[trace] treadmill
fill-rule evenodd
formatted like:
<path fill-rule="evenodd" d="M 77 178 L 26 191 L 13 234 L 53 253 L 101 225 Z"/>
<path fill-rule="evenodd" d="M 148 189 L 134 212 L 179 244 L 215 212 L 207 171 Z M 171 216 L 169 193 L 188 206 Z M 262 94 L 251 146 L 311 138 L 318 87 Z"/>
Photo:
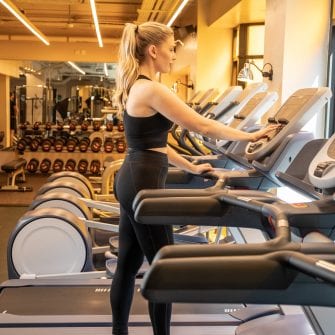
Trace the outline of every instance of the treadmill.
<path fill-rule="evenodd" d="M 263 83 L 253 83 L 243 90 L 240 86 L 232 86 L 225 90 L 221 96 L 217 98 L 217 102 L 208 102 L 199 113 L 205 117 L 220 120 L 222 119 L 227 121 L 231 117 L 234 112 L 236 113 L 247 103 L 250 98 L 258 92 L 264 92 L 267 88 L 267 84 Z M 194 155 L 202 155 L 203 153 L 202 149 L 196 142 L 193 137 L 187 129 L 181 129 L 176 123 L 171 130 L 171 134 L 179 146 L 172 145 L 171 141 L 169 144 L 177 151 L 183 153 L 187 152 Z"/>
<path fill-rule="evenodd" d="M 285 172 L 278 171 L 276 174 L 277 178 L 284 184 L 296 190 L 296 191 L 310 195 L 313 199 L 320 199 L 331 196 L 334 192 L 335 178 L 335 173 L 334 169 L 335 165 L 335 133 L 328 139 L 317 139 L 307 143 L 296 158 Z"/>
<path fill-rule="evenodd" d="M 203 160 L 199 156 L 198 161 L 202 161 L 210 162 L 220 170 L 225 186 L 236 188 L 267 190 L 272 187 L 277 187 L 283 185 L 276 175 L 276 171 L 285 171 L 305 144 L 313 139 L 313 135 L 308 132 L 301 131 L 304 125 L 318 112 L 322 109 L 329 100 L 332 95 L 331 90 L 327 87 L 322 87 L 318 88 L 306 88 L 298 90 L 290 96 L 277 112 L 267 119 L 267 124 L 276 123 L 281 125 L 278 131 L 272 134 L 268 137 L 255 142 L 246 143 L 242 141 L 238 142 L 234 142 L 225 150 L 223 155 L 211 156 L 205 156 Z M 187 188 L 187 183 L 191 183 L 198 178 L 188 176 L 182 171 L 176 170 L 173 175 L 175 181 L 170 188 Z M 211 186 L 207 184 L 203 187 Z"/>
<path fill-rule="evenodd" d="M 142 284 L 142 292 L 147 299 L 154 301 L 174 302 L 231 303 L 242 301 L 249 303 L 273 303 L 284 304 L 283 308 L 284 314 L 277 314 L 256 318 L 237 327 L 234 333 L 239 335 L 272 334 L 333 334 L 334 326 L 334 309 L 329 306 L 335 306 L 334 281 L 335 277 L 335 244 L 331 236 L 334 228 L 335 202 L 334 194 L 306 203 L 287 204 L 271 196 L 262 198 L 264 192 L 259 192 L 258 197 L 229 190 L 210 190 L 207 196 L 197 197 L 187 196 L 169 197 L 144 197 L 135 204 L 137 220 L 145 224 L 158 222 L 168 224 L 176 224 L 184 220 L 197 218 L 197 223 L 205 225 L 223 224 L 250 227 L 264 229 L 264 221 L 275 229 L 271 240 L 250 244 L 232 244 L 203 246 L 169 246 L 162 249 L 157 255 Z M 301 232 L 301 240 L 291 240 L 292 227 Z M 330 170 L 327 178 L 335 177 L 335 171 Z M 291 311 L 297 309 L 295 314 L 286 314 L 285 310 Z M 316 162 L 311 162 L 309 171 L 316 171 L 311 168 Z M 312 307 L 306 305 L 328 306 L 329 307 Z M 327 274 L 317 273 L 326 269 Z M 168 201 L 170 210 L 165 208 Z M 302 304 L 304 307 L 290 305 Z M 320 151 L 329 146 L 329 142 Z M 333 185 L 327 184 L 331 189 Z M 327 141 L 332 143 L 334 139 Z"/>
<path fill-rule="evenodd" d="M 176 224 L 188 219 L 196 224 L 214 225 L 219 224 L 243 226 L 266 230 L 263 223 L 276 228 L 271 240 L 247 245 L 184 246 L 170 246 L 161 250 L 143 282 L 142 291 L 146 298 L 155 301 L 171 301 L 234 302 L 244 295 L 247 302 L 255 302 L 264 303 L 268 301 L 285 304 L 282 308 L 291 310 L 289 304 L 302 304 L 301 311 L 294 315 L 275 315 L 257 318 L 236 328 L 236 334 L 281 334 L 285 331 L 289 334 L 334 334 L 334 308 L 321 306 L 335 306 L 335 296 L 333 292 L 334 267 L 334 228 L 335 200 L 334 191 L 335 181 L 334 156 L 335 134 L 329 140 L 319 139 L 307 143 L 285 173 L 277 172 L 278 177 L 283 182 L 316 200 L 306 203 L 287 204 L 273 196 L 265 197 L 264 192 L 255 191 L 254 195 L 231 190 L 212 189 L 194 195 L 192 190 L 186 190 L 186 194 L 173 194 L 172 190 L 162 191 L 160 197 L 157 190 L 153 195 L 149 190 L 139 194 L 135 203 L 137 219 L 143 223 L 154 223 Z M 331 285 L 321 281 L 322 275 L 317 274 L 318 267 L 325 267 L 329 272 L 330 277 L 325 278 Z M 283 259 L 277 255 L 292 249 L 300 254 Z M 291 240 L 288 230 L 300 233 L 300 239 Z M 238 278 L 231 278 L 231 272 L 243 267 Z M 275 288 L 268 286 L 267 280 L 271 277 L 273 286 L 275 281 L 280 280 Z M 178 273 L 178 278 L 185 278 L 184 282 L 173 280 L 175 269 Z M 279 257 L 278 264 L 272 267 L 273 258 Z M 268 267 L 269 271 L 263 278 L 259 275 Z M 282 282 L 277 270 L 286 278 Z M 310 255 L 315 258 L 311 264 L 308 259 Z M 168 201 L 170 210 L 163 209 Z M 164 277 L 162 286 L 158 275 Z M 293 260 L 295 256 L 303 258 L 298 261 Z M 298 272 L 290 278 L 290 271 Z M 195 273 L 201 274 L 201 278 L 195 276 Z M 243 290 L 238 285 L 244 285 Z M 308 268 L 303 269 L 306 264 Z M 316 266 L 315 271 L 311 269 Z"/>
<path fill-rule="evenodd" d="M 144 297 L 150 301 L 162 302 L 234 303 L 242 301 L 253 304 L 283 304 L 285 309 L 289 305 L 298 305 L 335 306 L 335 294 L 334 290 L 335 278 L 335 243 L 323 234 L 314 233 L 307 234 L 303 243 L 290 241 L 290 225 L 303 229 L 320 227 L 332 229 L 335 212 L 334 199 L 315 200 L 304 207 L 299 208 L 286 204 L 271 204 L 250 198 L 226 194 L 215 197 L 217 202 L 224 208 L 232 206 L 239 207 L 241 212 L 246 211 L 266 217 L 271 217 L 271 221 L 275 228 L 275 237 L 262 243 L 246 244 L 233 244 L 201 246 L 170 246 L 162 248 L 156 256 L 152 265 L 145 275 L 141 288 Z M 259 317 L 238 326 L 235 330 L 235 334 L 243 335 L 268 334 L 333 334 L 322 332 L 307 320 L 306 313 L 302 310 L 292 314 L 277 314 Z M 151 221 L 151 217 L 139 210 L 136 218 L 143 223 Z M 204 222 L 209 225 L 215 215 L 210 214 L 203 215 Z M 323 311 L 318 308 L 308 308 L 310 316 L 314 313 Z M 181 218 L 180 213 L 174 219 L 179 223 Z M 334 314 L 334 310 L 327 308 L 327 312 Z M 186 204 L 179 198 L 177 203 Z M 173 221 L 171 215 L 166 221 Z M 327 321 L 333 323 L 334 317 Z M 310 220 L 305 221 L 306 215 Z M 327 329 L 334 329 L 334 325 Z M 171 206 L 175 203 L 172 199 Z"/>

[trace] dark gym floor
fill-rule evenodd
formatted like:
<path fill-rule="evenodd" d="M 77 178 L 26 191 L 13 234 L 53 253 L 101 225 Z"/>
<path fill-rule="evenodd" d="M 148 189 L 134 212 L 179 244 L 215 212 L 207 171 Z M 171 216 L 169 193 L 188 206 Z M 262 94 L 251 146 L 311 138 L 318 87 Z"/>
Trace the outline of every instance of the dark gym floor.
<path fill-rule="evenodd" d="M 49 175 L 37 173 L 35 174 L 26 174 L 26 182 L 17 184 L 18 186 L 33 187 L 31 192 L 5 191 L 0 191 L 0 206 L 29 206 L 34 198 L 37 190 L 46 182 Z M 7 177 L 5 173 L 0 173 L 0 186 L 6 185 L 7 181 Z"/>

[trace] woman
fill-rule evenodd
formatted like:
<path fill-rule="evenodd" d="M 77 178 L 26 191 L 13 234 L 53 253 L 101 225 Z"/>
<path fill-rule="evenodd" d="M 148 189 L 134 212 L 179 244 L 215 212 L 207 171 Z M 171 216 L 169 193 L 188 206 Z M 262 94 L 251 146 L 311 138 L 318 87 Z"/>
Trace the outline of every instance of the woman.
<path fill-rule="evenodd" d="M 194 165 L 167 146 L 167 134 L 173 123 L 178 124 L 182 127 L 209 137 L 221 139 L 254 141 L 275 130 L 275 125 L 254 133 L 248 133 L 233 129 L 213 120 L 205 118 L 189 107 L 166 87 L 155 80 L 157 73 L 168 73 L 175 58 L 175 43 L 172 29 L 162 24 L 155 22 L 148 22 L 140 25 L 126 24 L 120 44 L 117 87 L 115 96 L 119 109 L 123 114 L 126 138 L 128 146 L 128 153 L 116 179 L 115 193 L 120 203 L 121 212 L 120 216 L 119 247 L 118 262 L 115 276 L 112 282 L 111 301 L 113 320 L 113 335 L 128 334 L 128 318 L 134 290 L 135 277 L 145 255 L 150 264 L 156 253 L 161 247 L 173 243 L 172 226 L 157 225 L 153 226 L 140 224 L 134 220 L 134 213 L 132 209 L 132 203 L 136 194 L 142 189 L 164 188 L 169 163 L 195 174 L 200 174 L 213 168 L 208 164 Z M 159 304 L 149 303 L 149 312 L 153 329 L 155 335 L 168 335 L 171 315 L 171 304 Z"/>

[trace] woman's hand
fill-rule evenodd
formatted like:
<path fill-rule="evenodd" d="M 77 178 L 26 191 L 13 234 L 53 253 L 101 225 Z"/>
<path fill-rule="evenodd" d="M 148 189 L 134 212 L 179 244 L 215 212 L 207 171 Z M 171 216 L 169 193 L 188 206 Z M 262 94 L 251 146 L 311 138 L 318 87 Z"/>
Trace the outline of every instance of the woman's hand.
<path fill-rule="evenodd" d="M 201 174 L 207 172 L 214 171 L 214 168 L 208 163 L 202 163 L 204 164 L 194 165 L 192 167 L 191 173 L 196 174 Z"/>
<path fill-rule="evenodd" d="M 278 133 L 282 125 L 278 124 L 271 124 L 266 127 L 256 132 L 250 133 L 250 141 L 255 142 L 263 138 L 271 139 L 276 133 Z"/>

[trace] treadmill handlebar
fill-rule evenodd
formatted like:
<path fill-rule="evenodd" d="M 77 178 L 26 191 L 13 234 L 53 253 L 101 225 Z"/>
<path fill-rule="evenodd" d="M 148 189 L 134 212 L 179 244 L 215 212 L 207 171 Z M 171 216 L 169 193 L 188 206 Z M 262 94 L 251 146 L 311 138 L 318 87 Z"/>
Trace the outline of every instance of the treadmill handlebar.
<path fill-rule="evenodd" d="M 229 193 L 220 195 L 220 200 L 233 205 L 237 206 L 257 212 L 261 213 L 264 217 L 271 218 L 271 222 L 272 222 L 275 229 L 276 240 L 285 243 L 290 242 L 290 232 L 288 219 L 285 213 L 280 208 L 273 204 L 264 202 L 251 197 L 241 196 Z"/>
<path fill-rule="evenodd" d="M 209 171 L 198 175 L 193 175 L 196 176 L 201 177 L 205 179 L 209 179 L 217 182 L 215 184 L 207 189 L 218 190 L 222 190 L 226 185 L 230 184 L 234 184 L 238 181 L 247 178 L 251 178 L 254 176 L 258 177 L 258 172 L 256 169 L 234 170 L 230 170 L 218 168 L 213 171 Z"/>
<path fill-rule="evenodd" d="M 163 220 L 164 223 L 173 225 L 182 222 L 184 224 L 192 219 L 199 225 L 218 224 L 219 220 L 224 220 L 226 209 L 230 206 L 235 206 L 258 213 L 265 217 L 270 218 L 275 230 L 276 239 L 276 243 L 280 244 L 290 242 L 290 229 L 287 217 L 285 213 L 280 206 L 276 206 L 266 201 L 267 199 L 244 195 L 240 193 L 230 192 L 227 190 L 221 190 L 217 191 L 212 189 L 210 190 L 190 191 L 186 194 L 177 190 L 158 190 L 147 193 L 143 189 L 134 201 L 133 206 L 136 219 L 143 224 L 161 224 Z"/>
<path fill-rule="evenodd" d="M 328 284 L 335 285 L 335 273 L 333 264 L 323 260 L 323 255 L 304 255 L 298 251 L 269 251 L 262 254 L 229 255 L 213 257 L 183 257 L 176 259 L 167 258 L 154 260 L 150 269 L 146 273 L 142 282 L 141 289 L 143 296 L 150 301 L 163 302 L 230 302 L 259 303 L 258 297 L 255 291 L 264 293 L 268 290 L 272 293 L 277 290 L 281 293 L 265 295 L 263 301 L 267 303 L 290 303 L 290 296 L 295 292 L 286 288 L 294 283 L 299 284 L 299 278 L 296 273 L 303 273 L 313 278 L 317 281 L 321 280 Z M 305 296 L 297 293 L 297 303 L 306 303 Z M 305 283 L 310 284 L 311 290 L 315 282 L 304 279 Z M 334 305 L 333 299 L 329 297 L 332 301 L 331 305 Z"/>
<path fill-rule="evenodd" d="M 270 217 L 277 222 L 282 227 L 289 227 L 288 220 L 286 214 L 282 211 L 280 207 L 270 203 L 266 203 L 255 198 L 241 195 L 235 194 L 231 192 L 228 192 L 220 194 L 220 200 L 232 205 L 234 205 L 257 212 L 261 213 L 264 217 Z"/>
<path fill-rule="evenodd" d="M 321 256 L 313 256 L 304 254 L 300 252 L 288 251 L 283 251 L 279 253 L 282 257 L 289 265 L 302 272 L 318 279 L 321 279 L 328 283 L 335 284 L 335 265 L 329 261 L 323 260 L 319 258 Z"/>

